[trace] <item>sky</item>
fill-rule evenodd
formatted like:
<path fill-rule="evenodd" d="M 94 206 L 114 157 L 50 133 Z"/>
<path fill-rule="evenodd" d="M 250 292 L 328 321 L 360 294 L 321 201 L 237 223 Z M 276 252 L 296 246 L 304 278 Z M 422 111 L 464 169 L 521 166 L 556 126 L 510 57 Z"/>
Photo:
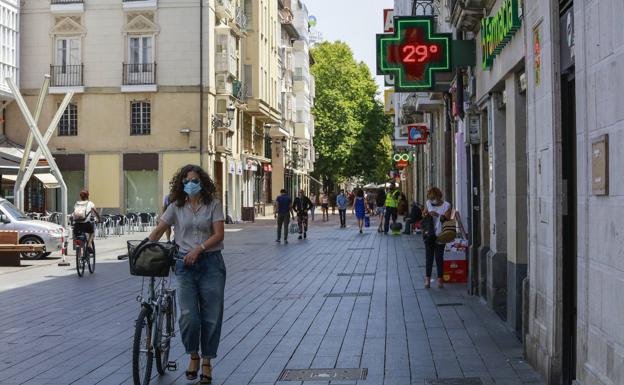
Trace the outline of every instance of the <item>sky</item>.
<path fill-rule="evenodd" d="M 324 40 L 331 41 L 340 40 L 348 44 L 353 49 L 355 60 L 365 62 L 369 67 L 372 74 L 376 75 L 376 50 L 375 35 L 383 32 L 383 8 L 393 8 L 394 0 L 304 0 L 310 15 L 316 16 L 317 20 L 316 30 L 321 32 Z M 376 76 L 377 84 L 383 90 L 383 76 Z"/>

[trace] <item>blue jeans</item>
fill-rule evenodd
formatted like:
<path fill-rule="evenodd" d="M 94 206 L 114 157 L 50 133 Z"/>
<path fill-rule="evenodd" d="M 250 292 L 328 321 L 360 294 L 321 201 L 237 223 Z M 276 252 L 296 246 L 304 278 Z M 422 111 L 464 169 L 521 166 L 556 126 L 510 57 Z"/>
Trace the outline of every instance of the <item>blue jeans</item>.
<path fill-rule="evenodd" d="M 197 263 L 192 266 L 184 266 L 181 260 L 176 262 L 176 276 L 178 284 L 178 299 L 180 311 L 179 325 L 183 344 L 187 354 L 199 352 L 201 342 L 201 358 L 216 358 L 220 339 L 223 319 L 224 293 L 226 274 L 226 270 L 222 255 L 220 251 L 215 252 L 206 252 L 201 254 Z"/>

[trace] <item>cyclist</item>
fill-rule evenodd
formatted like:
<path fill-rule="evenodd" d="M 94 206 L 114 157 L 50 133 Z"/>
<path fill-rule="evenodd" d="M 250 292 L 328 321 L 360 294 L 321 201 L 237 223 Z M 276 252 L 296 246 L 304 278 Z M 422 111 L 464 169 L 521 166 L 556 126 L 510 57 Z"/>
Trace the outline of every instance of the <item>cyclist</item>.
<path fill-rule="evenodd" d="M 89 191 L 86 189 L 82 189 L 80 193 L 80 200 L 75 203 L 74 207 L 74 211 L 72 215 L 73 221 L 73 232 L 75 235 L 81 233 L 88 234 L 88 238 L 87 245 L 89 252 L 93 253 L 94 227 L 94 222 L 93 224 L 94 216 L 99 223 L 102 219 L 96 209 L 95 204 L 89 200 Z"/>

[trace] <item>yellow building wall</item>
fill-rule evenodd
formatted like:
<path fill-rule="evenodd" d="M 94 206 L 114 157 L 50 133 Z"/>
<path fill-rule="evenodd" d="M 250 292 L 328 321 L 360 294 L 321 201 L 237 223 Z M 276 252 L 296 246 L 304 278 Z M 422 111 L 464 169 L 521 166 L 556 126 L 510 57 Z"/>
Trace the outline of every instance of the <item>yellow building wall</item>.
<path fill-rule="evenodd" d="M 192 164 L 199 165 L 200 161 L 199 153 L 163 153 L 162 158 L 162 184 L 163 198 L 170 190 L 169 183 L 177 171 L 182 167 L 188 164 Z"/>
<path fill-rule="evenodd" d="M 90 200 L 93 201 L 97 208 L 121 208 L 121 199 L 120 195 L 121 187 L 121 158 L 119 154 L 96 154 L 88 156 L 88 187 L 90 194 Z"/>

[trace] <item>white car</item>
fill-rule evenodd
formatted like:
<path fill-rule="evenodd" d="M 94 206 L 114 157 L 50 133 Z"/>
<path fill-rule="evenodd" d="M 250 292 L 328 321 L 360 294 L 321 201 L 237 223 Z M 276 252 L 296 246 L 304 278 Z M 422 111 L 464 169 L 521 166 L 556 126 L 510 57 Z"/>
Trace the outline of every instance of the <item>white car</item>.
<path fill-rule="evenodd" d="M 55 251 L 60 251 L 66 238 L 64 228 L 54 223 L 31 219 L 7 200 L 0 198 L 0 231 L 18 231 L 19 244 L 45 244 L 45 252 L 38 252 L 22 253 L 22 257 L 26 259 L 37 259 L 48 256 Z"/>

